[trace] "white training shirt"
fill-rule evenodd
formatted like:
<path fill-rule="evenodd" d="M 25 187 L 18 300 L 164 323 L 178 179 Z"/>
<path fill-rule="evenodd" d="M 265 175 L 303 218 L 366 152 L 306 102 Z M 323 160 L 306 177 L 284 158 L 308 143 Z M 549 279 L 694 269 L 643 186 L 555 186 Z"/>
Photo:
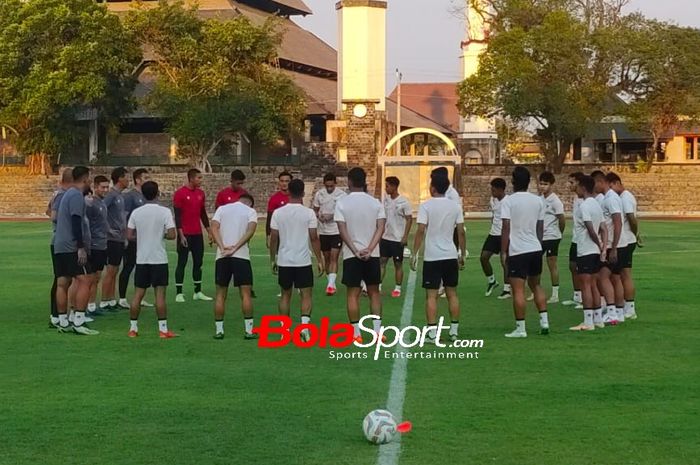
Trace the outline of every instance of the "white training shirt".
<path fill-rule="evenodd" d="M 127 227 L 136 231 L 137 242 L 136 240 L 137 252 L 136 263 L 140 265 L 159 265 L 168 263 L 168 258 L 165 246 L 165 235 L 168 230 L 175 228 L 175 223 L 170 209 L 154 203 L 147 203 L 133 211 L 129 219 Z"/>
<path fill-rule="evenodd" d="M 622 202 L 618 194 L 610 188 L 604 196 L 602 207 L 605 218 L 606 227 L 608 232 L 608 243 L 610 249 L 613 243 L 613 236 L 614 232 L 612 215 L 618 213 L 622 216 Z M 625 241 L 621 230 L 617 248 L 625 247 L 627 244 Z"/>
<path fill-rule="evenodd" d="M 503 220 L 510 219 L 509 256 L 514 256 L 541 251 L 542 247 L 537 235 L 537 221 L 544 221 L 544 203 L 541 197 L 528 192 L 517 192 L 508 196 L 501 204 L 501 212 Z"/>
<path fill-rule="evenodd" d="M 604 194 L 600 193 L 596 195 L 595 199 L 599 204 L 601 207 L 602 209 L 603 207 L 605 197 Z"/>
<path fill-rule="evenodd" d="M 349 236 L 357 250 L 362 250 L 368 247 L 377 229 L 377 220 L 386 218 L 385 212 L 382 203 L 368 194 L 363 192 L 351 192 L 351 193 L 337 201 L 334 217 L 335 222 L 345 222 Z M 352 250 L 344 243 L 342 249 L 343 260 L 354 257 Z M 380 257 L 378 244 L 371 252 L 371 257 Z"/>
<path fill-rule="evenodd" d="M 637 202 L 635 196 L 627 190 L 624 190 L 620 195 L 623 211 L 623 225 L 621 242 L 624 241 L 628 245 L 637 243 L 637 239 L 635 235 L 632 231 L 627 216 L 629 214 L 633 214 L 636 218 L 637 214 Z"/>
<path fill-rule="evenodd" d="M 490 227 L 489 235 L 494 236 L 501 236 L 502 230 L 501 205 L 507 196 L 500 200 L 492 196 L 489 202 L 489 208 L 492 214 L 491 229 Z"/>
<path fill-rule="evenodd" d="M 562 235 L 559 226 L 559 220 L 558 215 L 564 215 L 564 206 L 562 202 L 556 194 L 552 193 L 547 197 L 542 196 L 545 208 L 544 229 L 543 240 L 558 240 L 562 238 Z"/>
<path fill-rule="evenodd" d="M 257 223 L 257 212 L 240 201 L 219 207 L 214 214 L 213 221 L 220 223 L 220 233 L 222 242 L 225 247 L 235 246 L 245 235 L 250 223 Z M 250 260 L 249 246 L 247 242 L 230 257 Z M 223 258 L 223 251 L 217 247 L 216 260 Z"/>
<path fill-rule="evenodd" d="M 573 202 L 572 211 L 572 215 L 574 219 L 577 215 L 578 209 L 583 202 L 583 199 L 576 197 Z M 577 233 L 576 228 L 572 228 L 572 243 L 577 244 L 578 239 L 577 238 Z"/>
<path fill-rule="evenodd" d="M 344 191 L 336 187 L 333 192 L 329 194 L 326 188 L 324 187 L 315 194 L 312 206 L 319 209 L 319 215 L 334 215 L 337 201 L 347 195 Z M 337 225 L 334 220 L 325 223 L 318 220 L 318 233 L 321 235 L 338 235 L 339 233 Z"/>
<path fill-rule="evenodd" d="M 412 208 L 411 204 L 407 198 L 401 195 L 394 199 L 387 195 L 383 198 L 383 205 L 386 216 L 386 224 L 385 231 L 382 238 L 389 241 L 400 242 L 403 238 L 407 220 L 406 217 L 412 215 Z"/>
<path fill-rule="evenodd" d="M 597 235 L 604 218 L 603 210 L 594 198 L 590 197 L 581 202 L 574 218 L 574 223 L 575 233 L 578 239 L 577 246 L 577 256 L 581 257 L 596 254 L 600 254 L 600 249 L 591 238 L 586 227 L 585 222 L 590 221 Z M 599 240 L 603 239 L 599 235 Z"/>
<path fill-rule="evenodd" d="M 303 267 L 312 265 L 310 246 L 309 230 L 317 228 L 318 222 L 314 211 L 300 204 L 290 203 L 275 210 L 272 215 L 270 227 L 279 232 L 279 246 L 277 258 L 277 265 L 281 267 Z"/>
<path fill-rule="evenodd" d="M 454 231 L 456 226 L 464 224 L 464 219 L 461 207 L 446 197 L 433 197 L 420 205 L 416 223 L 426 225 L 424 260 L 428 262 L 444 260 L 458 259 L 458 252 L 453 240 Z"/>

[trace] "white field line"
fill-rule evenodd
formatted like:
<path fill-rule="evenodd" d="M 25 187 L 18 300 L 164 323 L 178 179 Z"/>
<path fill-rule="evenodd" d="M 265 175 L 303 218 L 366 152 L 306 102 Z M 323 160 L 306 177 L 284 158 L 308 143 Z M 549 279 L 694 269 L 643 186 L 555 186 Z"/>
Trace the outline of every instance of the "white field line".
<path fill-rule="evenodd" d="M 386 407 L 394 416 L 399 422 L 402 421 L 403 407 L 405 396 L 408 358 L 402 356 L 395 359 L 393 363 Z M 416 287 L 417 273 L 410 270 L 405 297 L 402 309 L 400 324 L 401 328 L 411 325 L 413 312 L 414 296 Z M 399 458 L 401 450 L 400 435 L 394 441 L 380 446 L 377 461 L 377 465 L 397 465 L 399 462 Z M 407 352 L 407 349 L 400 345 L 397 345 L 396 352 Z"/>

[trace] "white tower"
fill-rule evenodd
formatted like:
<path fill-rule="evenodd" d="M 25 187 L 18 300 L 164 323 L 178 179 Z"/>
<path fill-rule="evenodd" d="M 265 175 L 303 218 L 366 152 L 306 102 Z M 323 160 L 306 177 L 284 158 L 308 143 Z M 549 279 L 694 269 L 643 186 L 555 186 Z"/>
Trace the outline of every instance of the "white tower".
<path fill-rule="evenodd" d="M 343 111 L 343 101 L 358 101 L 363 100 L 380 101 L 376 106 L 376 111 L 385 111 L 386 73 L 386 16 L 387 2 L 382 0 L 342 0 L 337 3 L 339 40 L 338 49 L 338 113 Z"/>
<path fill-rule="evenodd" d="M 488 48 L 489 27 L 484 17 L 484 12 L 489 10 L 484 0 L 467 0 L 467 16 L 466 39 L 462 44 L 462 66 L 463 80 L 477 73 L 481 54 Z M 469 116 L 460 120 L 460 133 L 459 138 L 464 140 L 461 144 L 463 154 L 471 161 L 479 160 L 484 163 L 495 163 L 497 152 L 497 135 L 495 127 L 495 122 L 491 119 L 486 119 Z M 475 3 L 478 8 L 473 8 Z"/>

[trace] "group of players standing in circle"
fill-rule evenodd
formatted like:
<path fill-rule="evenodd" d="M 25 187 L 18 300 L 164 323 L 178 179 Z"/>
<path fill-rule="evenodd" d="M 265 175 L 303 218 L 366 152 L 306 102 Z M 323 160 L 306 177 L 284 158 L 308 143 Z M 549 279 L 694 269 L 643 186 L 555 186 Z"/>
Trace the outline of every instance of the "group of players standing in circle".
<path fill-rule="evenodd" d="M 217 194 L 214 218 L 207 216 L 202 173 L 193 168 L 187 172 L 188 183 L 173 194 L 173 211 L 158 204 L 159 188 L 144 168 L 133 171 L 134 187 L 130 190 L 127 170 L 119 167 L 111 173 L 112 187 L 105 176 L 95 176 L 90 190 L 89 168 L 80 166 L 62 171 L 61 185 L 52 198 L 48 210 L 55 226 L 51 249 L 55 280 L 51 293 L 51 328 L 83 335 L 100 334 L 86 325 L 98 316 L 124 308 L 130 309 L 129 337 L 137 337 L 141 306 L 153 306 L 144 300 L 147 289 L 153 286 L 160 338 L 177 337 L 167 326 L 166 290 L 170 280 L 165 240 L 177 240 L 176 302 L 185 303 L 184 276 L 188 258 L 192 254 L 193 300 L 214 301 L 215 339 L 224 339 L 224 318 L 229 286 L 238 287 L 246 339 L 255 339 L 253 312 L 253 274 L 248 243 L 255 233 L 258 221 L 253 198 L 244 189 L 245 176 L 239 169 L 232 172 L 231 185 Z M 361 296 L 367 294 L 375 331 L 380 332 L 382 309 L 381 286 L 389 260 L 393 261 L 395 284 L 390 296 L 398 298 L 402 296 L 403 262 L 413 222 L 411 203 L 399 193 L 400 180 L 394 177 L 385 178 L 386 193 L 380 201 L 367 193 L 366 174 L 360 167 L 348 171 L 348 192 L 338 189 L 334 174 L 324 176 L 324 187 L 314 194 L 311 208 L 303 206 L 305 183 L 285 171 L 278 176 L 279 189 L 268 201 L 266 235 L 272 271 L 279 278 L 279 314 L 289 315 L 294 288 L 300 293 L 301 324 L 311 322 L 314 275 L 327 274 L 326 295 L 335 295 L 339 259 L 343 265 L 342 283 L 347 287 L 347 313 L 357 341 L 362 341 L 359 325 Z M 575 291 L 571 304 L 584 309 L 584 322 L 571 330 L 589 331 L 636 317 L 631 269 L 633 248 L 637 241 L 636 202 L 615 173 L 594 172 L 591 177 L 575 172 L 568 181 L 577 198 L 573 204 L 574 226 L 570 263 Z M 492 180 L 492 225 L 481 254 L 482 268 L 487 277 L 487 297 L 499 286 L 490 263 L 491 255 L 499 254 L 504 270 L 504 289 L 499 298 L 512 298 L 517 328 L 506 337 L 525 337 L 526 283 L 530 288 L 540 316 L 541 335 L 549 332 L 547 305 L 559 302 L 556 258 L 565 223 L 563 204 L 552 190 L 555 176 L 545 172 L 538 178 L 542 197 L 527 192 L 531 174 L 523 167 L 516 167 L 512 175 L 513 194 L 506 196 L 506 182 L 499 178 Z M 430 198 L 419 206 L 411 256 L 411 269 L 416 270 L 423 250 L 422 286 L 426 291 L 427 342 L 434 342 L 437 334 L 438 302 L 441 295 L 447 298 L 451 322 L 448 337 L 458 339 L 460 309 L 457 288 L 467 254 L 462 203 L 457 191 L 450 184 L 447 168 L 437 168 L 431 173 Z M 205 245 L 203 231 L 217 248 L 215 270 L 216 294 L 214 300 L 202 292 L 202 268 Z M 548 301 L 540 284 L 543 253 L 547 258 L 554 289 Z M 125 299 L 128 285 L 133 270 L 135 293 L 130 303 Z M 102 276 L 101 302 L 96 304 L 96 289 Z M 114 296 L 118 273 L 119 300 Z M 312 252 L 318 267 L 313 269 Z"/>

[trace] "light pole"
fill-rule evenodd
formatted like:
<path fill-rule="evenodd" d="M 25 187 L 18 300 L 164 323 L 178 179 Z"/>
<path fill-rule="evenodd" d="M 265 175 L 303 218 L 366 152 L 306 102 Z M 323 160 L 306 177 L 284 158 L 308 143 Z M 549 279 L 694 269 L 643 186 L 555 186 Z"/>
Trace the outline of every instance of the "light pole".
<path fill-rule="evenodd" d="M 396 71 L 397 85 L 397 104 L 396 127 L 396 134 L 399 134 L 401 131 L 401 90 L 402 74 L 397 67 Z M 396 156 L 401 156 L 401 145 L 400 140 L 396 148 Z"/>
<path fill-rule="evenodd" d="M 617 169 L 617 141 L 618 143 L 616 130 L 614 128 L 611 130 L 611 134 L 613 143 L 613 147 L 614 167 L 616 171 Z"/>

